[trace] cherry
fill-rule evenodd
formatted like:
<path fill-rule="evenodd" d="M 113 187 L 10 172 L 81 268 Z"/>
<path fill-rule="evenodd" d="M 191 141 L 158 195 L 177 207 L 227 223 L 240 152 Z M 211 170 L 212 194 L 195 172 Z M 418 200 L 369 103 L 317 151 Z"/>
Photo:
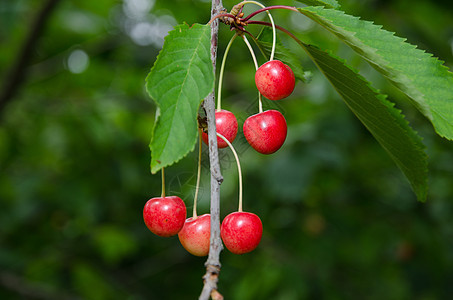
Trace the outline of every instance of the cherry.
<path fill-rule="evenodd" d="M 255 74 L 255 82 L 258 89 L 261 94 L 265 97 L 271 100 L 279 100 L 287 97 L 293 92 L 295 85 L 295 77 L 293 72 L 290 67 L 278 60 L 272 60 L 267 62 L 259 67 Z"/>
<path fill-rule="evenodd" d="M 262 236 L 263 228 L 260 218 L 255 214 L 247 212 L 234 212 L 225 217 L 221 225 L 221 237 L 227 249 L 234 254 L 244 254 L 253 251 L 259 244 Z"/>
<path fill-rule="evenodd" d="M 185 220 L 184 226 L 178 234 L 179 239 L 183 247 L 190 253 L 196 256 L 204 256 L 208 255 L 209 251 L 210 243 L 210 214 L 206 214 L 196 217 L 192 217 Z"/>
<path fill-rule="evenodd" d="M 249 144 L 257 151 L 263 154 L 270 154 L 276 152 L 283 144 L 286 138 L 287 132 L 287 126 L 285 118 L 279 111 L 273 110 L 268 110 L 251 116 L 244 121 L 243 129 L 244 135 Z"/>
<path fill-rule="evenodd" d="M 223 110 L 216 110 L 215 114 L 216 124 L 216 131 L 226 137 L 231 144 L 237 135 L 238 127 L 237 119 L 231 111 Z M 226 142 L 221 139 L 222 138 L 217 137 L 217 143 L 219 148 L 224 148 L 228 146 Z M 208 134 L 203 132 L 202 135 L 203 140 L 208 146 Z"/>
<path fill-rule="evenodd" d="M 168 196 L 166 197 L 158 197 L 148 200 L 144 207 L 143 214 L 144 221 L 149 230 L 158 236 L 167 237 L 175 235 L 182 229 L 186 218 L 186 207 L 183 201 L 178 196 Z"/>

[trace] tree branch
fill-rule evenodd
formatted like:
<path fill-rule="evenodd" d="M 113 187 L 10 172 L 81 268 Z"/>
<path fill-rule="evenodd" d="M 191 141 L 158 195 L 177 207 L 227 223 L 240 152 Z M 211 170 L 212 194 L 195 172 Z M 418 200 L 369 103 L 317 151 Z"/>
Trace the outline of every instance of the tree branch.
<path fill-rule="evenodd" d="M 16 60 L 11 69 L 4 79 L 5 79 L 0 96 L 0 114 L 1 114 L 6 105 L 14 96 L 25 78 L 26 71 L 25 70 L 29 62 L 40 36 L 44 29 L 47 20 L 60 0 L 47 0 L 43 5 L 36 18 L 30 25 L 30 30 L 18 55 Z"/>
<path fill-rule="evenodd" d="M 207 114 L 209 149 L 211 181 L 211 199 L 210 208 L 211 222 L 210 245 L 210 249 L 208 258 L 206 262 L 206 272 L 203 277 L 204 281 L 204 287 L 198 300 L 209 300 L 211 296 L 214 299 L 224 299 L 217 291 L 217 284 L 221 266 L 219 257 L 223 247 L 220 235 L 220 186 L 223 180 L 220 169 L 215 121 L 215 87 L 202 104 Z M 219 20 L 217 19 L 211 23 L 211 59 L 215 73 L 217 56 L 218 40 Z M 223 8 L 222 0 L 212 0 L 211 13 L 211 18 L 221 12 Z"/>

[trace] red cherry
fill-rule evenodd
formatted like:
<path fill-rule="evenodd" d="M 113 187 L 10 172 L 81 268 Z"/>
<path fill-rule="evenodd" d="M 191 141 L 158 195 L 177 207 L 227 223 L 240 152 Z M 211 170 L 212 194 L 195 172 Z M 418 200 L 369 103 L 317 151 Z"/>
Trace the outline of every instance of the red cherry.
<path fill-rule="evenodd" d="M 285 118 L 279 111 L 273 110 L 269 110 L 251 116 L 244 121 L 243 129 L 244 135 L 249 144 L 257 151 L 263 154 L 270 154 L 276 152 L 283 144 L 286 138 L 287 132 L 287 126 Z"/>
<path fill-rule="evenodd" d="M 293 72 L 290 67 L 278 60 L 273 60 L 267 62 L 259 67 L 255 74 L 255 82 L 258 89 L 261 94 L 265 97 L 271 100 L 279 100 L 287 97 L 291 94 L 294 89 L 295 85 L 295 77 Z"/>
<path fill-rule="evenodd" d="M 263 228 L 260 218 L 255 214 L 247 212 L 234 212 L 225 217 L 221 225 L 221 237 L 227 249 L 234 254 L 244 254 L 253 251 L 259 244 L 262 236 Z"/>
<path fill-rule="evenodd" d="M 209 251 L 210 243 L 210 214 L 206 214 L 194 218 L 189 218 L 185 221 L 184 226 L 178 234 L 179 239 L 183 247 L 190 253 L 196 256 L 204 256 L 208 255 Z"/>
<path fill-rule="evenodd" d="M 231 143 L 233 142 L 237 134 L 238 129 L 238 125 L 237 120 L 233 113 L 224 109 L 215 111 L 216 127 L 216 131 L 221 134 Z M 217 137 L 218 148 L 224 148 L 228 146 L 226 142 L 219 137 Z M 206 145 L 208 145 L 208 134 L 203 132 L 202 134 L 202 138 Z"/>
<path fill-rule="evenodd" d="M 186 218 L 186 207 L 183 201 L 178 196 L 169 196 L 167 197 L 158 197 L 148 200 L 144 207 L 143 214 L 144 221 L 149 230 L 158 236 L 167 237 L 175 235 L 182 229 Z"/>

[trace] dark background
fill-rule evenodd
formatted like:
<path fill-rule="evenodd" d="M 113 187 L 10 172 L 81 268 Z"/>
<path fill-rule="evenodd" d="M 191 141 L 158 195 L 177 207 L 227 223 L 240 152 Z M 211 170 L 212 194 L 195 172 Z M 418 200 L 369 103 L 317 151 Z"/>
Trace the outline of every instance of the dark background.
<path fill-rule="evenodd" d="M 201 291 L 205 258 L 193 257 L 184 250 L 176 237 L 160 238 L 150 233 L 143 223 L 142 210 L 147 199 L 160 195 L 160 174 L 150 175 L 148 146 L 156 107 L 144 91 L 144 80 L 162 45 L 165 33 L 178 23 L 207 23 L 211 6 L 207 1 L 99 0 L 56 1 L 43 16 L 43 30 L 35 23 L 46 1 L 2 0 L 0 4 L 0 96 L 3 104 L 0 113 L 0 299 L 196 299 Z M 219 290 L 228 299 L 448 299 L 453 292 L 453 162 L 452 143 L 438 137 L 429 123 L 409 104 L 407 99 L 332 35 L 301 15 L 285 11 L 272 11 L 276 22 L 296 33 L 302 40 L 332 51 L 356 68 L 378 88 L 389 95 L 424 139 L 429 157 L 429 198 L 426 204 L 418 203 L 407 181 L 391 159 L 348 109 L 326 80 L 295 44 L 282 37 L 284 43 L 300 56 L 303 67 L 313 72 L 311 84 L 299 83 L 293 95 L 286 100 L 263 104 L 281 110 L 288 121 L 288 138 L 282 149 L 272 156 L 260 155 L 249 148 L 240 132 L 234 144 L 241 158 L 244 175 L 244 209 L 258 214 L 264 223 L 263 241 L 254 252 L 241 256 L 222 251 Z M 451 1 L 349 1 L 341 1 L 343 11 L 380 24 L 445 61 L 450 70 L 453 65 L 453 9 Z M 241 123 L 257 110 L 253 63 L 244 44 L 238 39 L 234 44 L 227 63 L 223 92 L 223 107 L 234 112 Z M 167 194 L 181 196 L 191 213 L 196 171 L 196 151 L 167 171 Z M 222 187 L 222 217 L 237 209 L 237 172 L 230 151 L 221 149 L 221 163 L 225 181 Z M 204 150 L 199 214 L 209 212 L 209 181 L 207 154 Z M 232 33 L 222 25 L 219 44 L 220 57 Z M 264 1 L 266 5 L 279 4 L 294 5 L 292 1 Z M 229 10 L 236 2 L 226 0 L 224 4 Z M 250 26 L 250 31 L 256 34 L 260 28 Z"/>

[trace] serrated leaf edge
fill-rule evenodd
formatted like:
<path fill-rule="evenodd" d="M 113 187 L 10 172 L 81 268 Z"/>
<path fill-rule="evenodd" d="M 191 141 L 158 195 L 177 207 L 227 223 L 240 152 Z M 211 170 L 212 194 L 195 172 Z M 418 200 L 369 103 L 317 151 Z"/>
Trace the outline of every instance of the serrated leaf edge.
<path fill-rule="evenodd" d="M 446 75 L 450 75 L 450 80 L 453 85 L 453 75 L 441 60 L 437 59 L 431 54 L 423 50 L 418 49 L 416 46 L 406 42 L 406 39 L 396 36 L 395 33 L 382 29 L 382 25 L 377 25 L 370 21 L 361 20 L 361 18 L 349 15 L 342 11 L 333 9 L 327 9 L 320 7 L 311 6 L 298 9 L 301 13 L 312 19 L 339 37 L 354 50 L 387 78 L 404 93 L 408 96 L 412 103 L 432 122 L 438 134 L 443 137 L 449 139 L 453 139 L 453 125 L 451 121 L 446 131 L 450 131 L 449 136 L 439 131 L 441 124 L 434 121 L 433 114 L 440 117 L 443 120 L 448 120 L 437 110 L 431 108 L 429 101 L 433 99 L 427 99 L 425 95 L 414 85 L 413 81 L 402 72 L 397 70 L 383 57 L 378 53 L 378 49 L 374 48 L 363 43 L 361 39 L 355 37 L 356 33 L 349 31 L 343 27 L 334 24 L 331 21 L 316 14 L 317 12 L 322 10 L 346 16 L 352 20 L 361 22 L 376 29 L 400 42 L 402 46 L 408 47 L 417 54 L 423 56 L 423 59 L 429 60 L 432 65 L 444 71 Z M 341 28 L 345 31 L 338 31 L 337 28 Z M 452 101 L 453 99 L 446 99 Z"/>
<path fill-rule="evenodd" d="M 192 145 L 187 152 L 179 157 L 176 157 L 172 163 L 162 164 L 158 163 L 159 165 L 153 168 L 153 158 L 151 158 L 151 174 L 156 174 L 161 168 L 167 167 L 179 162 L 195 149 L 196 142 L 197 140 L 196 135 L 193 141 Z M 157 107 L 156 111 L 156 115 L 152 130 L 152 134 L 151 139 L 149 144 L 149 148 L 151 152 L 151 157 L 154 151 L 153 146 L 153 141 L 155 137 L 155 129 L 158 124 L 160 120 L 160 105 L 157 101 L 153 101 Z M 170 31 L 164 39 L 164 44 L 170 36 L 172 31 L 174 32 L 180 30 L 184 26 L 190 29 L 197 25 L 202 26 L 206 25 L 196 24 L 190 27 L 187 23 L 185 23 L 175 26 L 174 30 Z M 159 53 L 152 68 L 146 77 L 145 82 L 146 86 L 148 84 L 148 80 L 152 72 L 160 58 L 160 55 L 163 49 L 163 47 Z M 183 82 L 185 82 L 189 73 L 188 69 L 184 71 L 186 71 L 186 75 Z M 151 95 L 150 90 L 146 89 L 149 96 L 154 99 L 153 95 Z M 204 99 L 200 99 L 200 101 L 197 107 L 197 112 L 203 100 Z M 190 66 L 194 60 L 191 58 Z M 197 122 L 195 115 L 194 122 Z M 180 96 L 182 92 L 182 88 L 179 94 Z M 174 117 L 172 117 L 172 122 L 174 122 Z M 166 138 L 166 143 L 168 142 L 168 138 Z M 173 110 L 174 112 L 177 110 Z M 193 54 L 196 55 L 196 53 Z"/>
<path fill-rule="evenodd" d="M 406 174 L 407 174 L 403 164 L 399 163 L 396 163 L 408 180 L 414 191 L 419 201 L 425 202 L 427 197 L 428 181 L 428 170 L 427 163 L 428 157 L 425 151 L 426 148 L 422 141 L 421 137 L 410 125 L 401 110 L 396 108 L 394 103 L 388 100 L 386 95 L 381 93 L 373 87 L 369 81 L 365 78 L 355 69 L 349 65 L 342 59 L 331 53 L 331 51 L 322 50 L 316 46 L 303 43 L 304 47 L 313 47 L 328 54 L 333 58 L 337 60 L 347 68 L 356 74 L 359 79 L 364 82 L 367 86 L 383 104 L 389 108 L 388 110 L 392 117 L 401 129 L 410 137 L 409 139 L 413 141 L 413 146 L 420 150 L 423 157 L 424 167 L 422 171 L 425 175 L 422 184 L 423 189 L 421 190 L 416 187 Z M 382 144 L 365 123 L 361 122 L 369 131 L 395 162 L 402 162 L 390 152 L 384 144 Z M 312 58 L 313 62 L 317 65 L 323 73 L 322 68 L 318 66 L 318 64 L 315 59 Z M 307 54 L 311 57 L 311 55 L 308 50 L 306 50 Z M 345 104 L 349 107 L 349 105 L 345 100 Z M 395 117 L 400 114 L 401 118 Z M 354 114 L 356 113 L 350 108 Z M 337 90 L 334 84 L 333 87 Z M 342 96 L 340 92 L 338 93 Z"/>

